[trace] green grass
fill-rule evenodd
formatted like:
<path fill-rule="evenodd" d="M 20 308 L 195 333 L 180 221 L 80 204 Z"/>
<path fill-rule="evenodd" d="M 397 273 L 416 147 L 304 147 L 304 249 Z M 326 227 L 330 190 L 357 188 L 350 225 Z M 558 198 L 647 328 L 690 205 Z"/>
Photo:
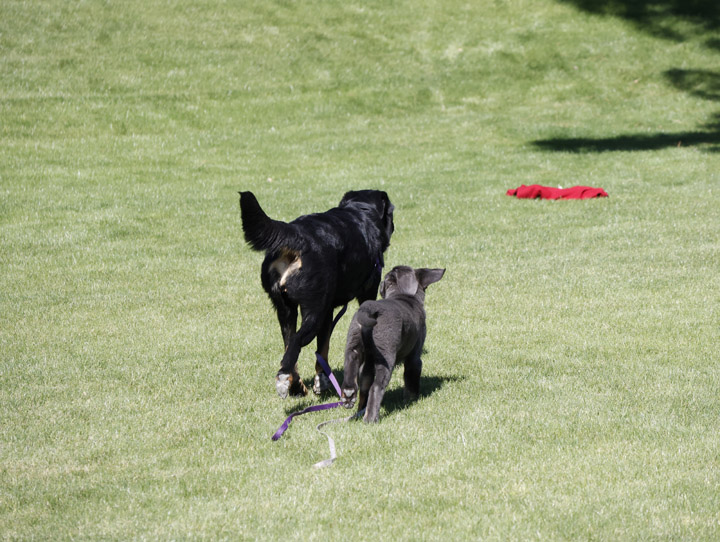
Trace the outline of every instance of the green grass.
<path fill-rule="evenodd" d="M 671 0 L 595 3 L 577 0 L 430 2 L 79 2 L 3 0 L 0 10 L 0 532 L 1 539 L 323 539 L 331 537 L 438 540 L 717 539 L 720 535 L 720 316 L 719 240 L 720 112 L 718 9 L 708 3 Z M 428 325 L 422 398 L 408 406 L 401 402 L 401 370 L 394 376 L 378 426 L 355 423 L 330 426 L 340 457 L 329 470 L 311 470 L 329 451 L 315 424 L 345 414 L 333 411 L 300 417 L 278 443 L 269 438 L 288 413 L 319 399 L 278 399 L 272 382 L 283 350 L 279 329 L 258 278 L 261 257 L 243 244 L 236 191 L 253 190 L 270 216 L 287 220 L 336 205 L 345 190 L 368 187 L 386 189 L 396 206 L 396 229 L 385 263 L 448 268 L 444 279 L 427 292 Z M 505 196 L 506 189 L 529 184 L 602 186 L 609 199 L 567 202 L 521 201 Z M 331 364 L 340 368 L 347 315 L 331 343 Z M 300 358 L 301 375 L 313 373 L 312 347 Z"/>

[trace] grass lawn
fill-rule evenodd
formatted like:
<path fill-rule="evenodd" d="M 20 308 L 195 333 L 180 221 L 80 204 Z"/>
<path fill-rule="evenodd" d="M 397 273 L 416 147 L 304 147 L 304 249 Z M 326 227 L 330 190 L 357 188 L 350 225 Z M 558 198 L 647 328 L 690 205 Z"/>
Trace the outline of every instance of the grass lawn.
<path fill-rule="evenodd" d="M 268 539 L 557 540 L 720 539 L 720 211 L 720 8 L 704 0 L 641 0 L 599 3 L 582 0 L 374 1 L 60 1 L 4 0 L 0 5 L 0 540 Z M 396 231 L 385 264 L 448 268 L 444 279 L 427 290 L 428 333 L 420 400 L 402 403 L 402 370 L 395 373 L 377 426 L 352 423 L 329 426 L 340 458 L 327 470 L 310 468 L 329 453 L 316 424 L 348 413 L 331 410 L 298 418 L 278 443 L 269 438 L 289 413 L 329 397 L 279 400 L 273 386 L 283 347 L 277 321 L 258 279 L 262 257 L 242 241 L 237 190 L 252 190 L 270 216 L 283 220 L 335 206 L 346 189 L 384 188 L 396 206 Z M 504 195 L 521 184 L 602 186 L 611 197 L 582 201 L 526 201 Z M 331 343 L 330 364 L 340 370 L 349 314 L 338 325 Z M 299 372 L 308 379 L 314 371 L 313 347 L 302 352 Z"/>

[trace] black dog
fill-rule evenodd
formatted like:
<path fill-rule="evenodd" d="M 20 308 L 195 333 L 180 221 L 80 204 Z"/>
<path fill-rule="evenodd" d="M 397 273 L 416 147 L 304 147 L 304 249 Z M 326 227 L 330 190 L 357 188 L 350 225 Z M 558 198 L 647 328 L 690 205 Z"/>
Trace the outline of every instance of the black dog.
<path fill-rule="evenodd" d="M 342 400 L 347 409 L 354 405 L 358 388 L 358 370 L 360 383 L 358 410 L 366 409 L 363 419 L 367 422 L 378 422 L 380 405 L 394 367 L 397 362 L 405 361 L 404 378 L 406 399 L 418 398 L 422 365 L 421 356 L 426 333 L 424 302 L 425 290 L 429 285 L 438 281 L 443 277 L 445 269 L 415 269 L 405 266 L 397 266 L 387 274 L 380 288 L 382 300 L 364 302 L 354 316 L 349 329 L 345 351 L 344 378 L 342 389 Z"/>
<path fill-rule="evenodd" d="M 384 263 L 383 254 L 388 247 L 394 230 L 393 213 L 394 208 L 385 192 L 375 190 L 347 191 L 338 206 L 323 213 L 304 215 L 289 223 L 271 219 L 264 213 L 252 192 L 240 192 L 240 202 L 245 239 L 253 249 L 267 252 L 261 268 L 262 285 L 272 301 L 277 312 L 285 347 L 285 351 L 276 380 L 276 390 L 283 399 L 289 395 L 304 395 L 308 392 L 297 371 L 297 362 L 301 349 L 317 337 L 317 353 L 327 360 L 333 324 L 333 308 L 344 305 L 356 297 L 359 303 L 375 299 Z M 328 387 L 329 382 L 317 362 L 313 391 L 318 394 Z M 298 306 L 302 317 L 301 327 L 297 330 Z"/>

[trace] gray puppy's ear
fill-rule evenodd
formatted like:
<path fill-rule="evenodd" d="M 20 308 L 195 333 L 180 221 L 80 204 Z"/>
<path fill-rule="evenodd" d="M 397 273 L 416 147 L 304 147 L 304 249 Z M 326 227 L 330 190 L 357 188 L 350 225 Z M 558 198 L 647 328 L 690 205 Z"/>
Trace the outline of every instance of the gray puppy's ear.
<path fill-rule="evenodd" d="M 416 294 L 419 284 L 419 283 L 414 273 L 410 272 L 400 273 L 397 276 L 397 285 L 399 292 L 403 294 L 407 294 L 413 296 Z"/>
<path fill-rule="evenodd" d="M 417 281 L 423 289 L 427 288 L 431 284 L 439 281 L 444 275 L 445 269 L 432 269 L 422 268 L 416 270 L 415 274 L 417 278 Z"/>

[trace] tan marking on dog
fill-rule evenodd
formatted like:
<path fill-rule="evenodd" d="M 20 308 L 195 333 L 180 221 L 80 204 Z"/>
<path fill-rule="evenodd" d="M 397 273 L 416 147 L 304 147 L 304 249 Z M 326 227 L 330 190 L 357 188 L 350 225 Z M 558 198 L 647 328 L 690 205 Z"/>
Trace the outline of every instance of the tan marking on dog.
<path fill-rule="evenodd" d="M 270 264 L 270 270 L 273 270 L 280 275 L 279 283 L 280 287 L 283 287 L 290 276 L 302 267 L 302 261 L 298 253 L 288 250 L 284 250 L 280 256 Z"/>

